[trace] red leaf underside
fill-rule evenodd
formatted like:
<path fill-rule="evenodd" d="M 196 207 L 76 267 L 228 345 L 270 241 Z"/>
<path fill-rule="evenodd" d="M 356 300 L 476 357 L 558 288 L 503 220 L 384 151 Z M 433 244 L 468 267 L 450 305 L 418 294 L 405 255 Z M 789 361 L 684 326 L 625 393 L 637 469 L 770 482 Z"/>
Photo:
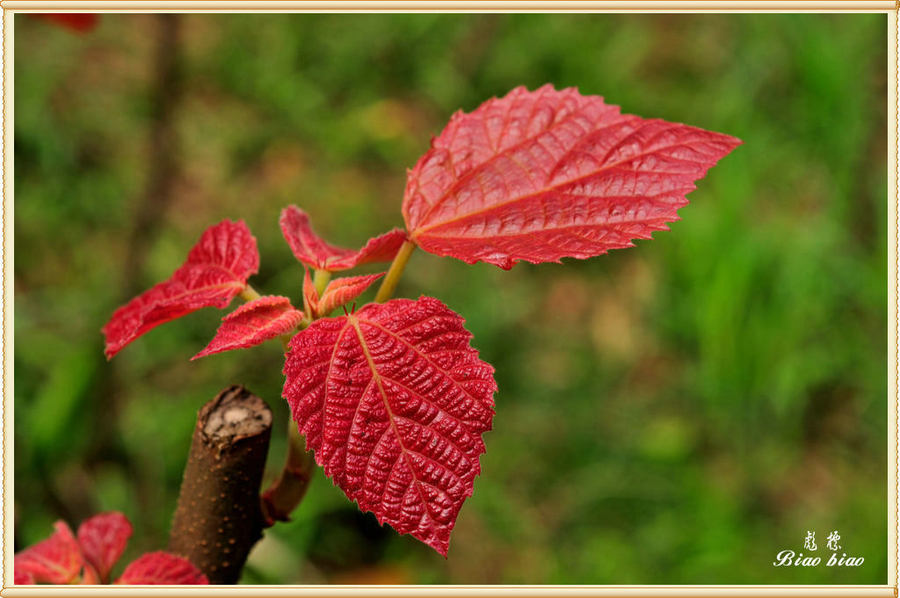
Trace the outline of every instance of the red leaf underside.
<path fill-rule="evenodd" d="M 57 521 L 54 525 L 55 531 L 50 537 L 16 554 L 14 558 L 14 579 L 16 583 L 34 583 L 67 584 L 74 580 L 81 572 L 84 562 L 80 548 L 68 525 L 62 521 Z"/>
<path fill-rule="evenodd" d="M 145 554 L 131 563 L 115 583 L 133 585 L 197 585 L 209 583 L 207 577 L 187 559 L 162 551 Z"/>
<path fill-rule="evenodd" d="M 328 243 L 319 237 L 312 229 L 308 215 L 296 206 L 289 206 L 282 211 L 280 219 L 281 230 L 296 259 L 307 266 L 318 270 L 337 271 L 350 269 L 368 263 L 391 261 L 399 250 L 406 238 L 406 232 L 396 229 L 369 240 L 363 248 L 354 250 L 337 247 Z"/>
<path fill-rule="evenodd" d="M 368 289 L 371 285 L 386 273 L 381 273 L 359 276 L 338 278 L 330 281 L 318 302 L 318 315 L 327 315 L 338 307 L 346 304 L 359 296 Z"/>
<path fill-rule="evenodd" d="M 310 275 L 309 269 L 305 267 L 304 270 L 304 280 L 302 290 L 303 294 L 304 306 L 307 315 L 311 318 L 318 313 L 318 300 L 319 302 L 318 292 L 314 283 Z"/>
<path fill-rule="evenodd" d="M 106 357 L 111 358 L 129 343 L 146 332 L 159 325 L 205 307 L 225 308 L 246 286 L 247 278 L 258 271 L 259 259 L 256 241 L 242 220 L 236 223 L 227 220 L 206 230 L 190 252 L 186 261 L 168 280 L 156 285 L 117 310 L 102 330 L 106 340 Z"/>
<path fill-rule="evenodd" d="M 492 427 L 494 382 L 492 367 L 478 358 L 478 352 L 470 346 L 471 335 L 463 326 L 464 320 L 436 299 L 423 297 L 418 300 L 396 299 L 384 304 L 369 304 L 354 314 L 317 320 L 293 338 L 284 368 L 286 378 L 283 394 L 291 407 L 293 416 L 324 472 L 363 510 L 372 511 L 380 522 L 390 524 L 397 532 L 410 534 L 446 556 L 451 532 L 463 501 L 472 494 L 475 477 L 480 473 L 479 456 L 485 451 L 481 435 Z"/>
<path fill-rule="evenodd" d="M 215 336 L 205 349 L 194 356 L 192 360 L 208 355 L 225 351 L 251 347 L 294 330 L 303 317 L 303 313 L 292 306 L 288 298 L 279 296 L 264 296 L 242 305 L 225 317 Z"/>
<path fill-rule="evenodd" d="M 600 96 L 582 96 L 573 88 L 558 91 L 547 85 L 533 92 L 519 86 L 502 99 L 491 99 L 469 114 L 457 112 L 409 174 L 402 210 L 410 238 L 425 250 L 438 255 L 455 257 L 469 263 L 485 261 L 507 269 L 522 260 L 534 263 L 557 261 L 564 257 L 586 258 L 633 245 L 632 240 L 649 238 L 654 231 L 667 230 L 666 223 L 678 220 L 677 210 L 688 203 L 685 195 L 696 188 L 694 184 L 718 161 L 742 142 L 734 137 L 681 124 L 621 114 L 618 106 L 605 104 Z"/>
<path fill-rule="evenodd" d="M 132 526 L 125 516 L 118 512 L 110 512 L 97 515 L 82 523 L 77 532 L 77 538 L 83 552 L 84 557 L 98 575 L 100 583 L 108 583 L 111 569 L 121 556 L 125 549 L 128 541 L 132 534 Z"/>

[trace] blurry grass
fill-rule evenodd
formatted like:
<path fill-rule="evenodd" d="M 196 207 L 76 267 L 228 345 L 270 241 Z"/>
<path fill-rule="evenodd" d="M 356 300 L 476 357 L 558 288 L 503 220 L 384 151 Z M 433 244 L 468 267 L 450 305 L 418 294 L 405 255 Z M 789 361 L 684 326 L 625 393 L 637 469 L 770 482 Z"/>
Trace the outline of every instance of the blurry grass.
<path fill-rule="evenodd" d="M 144 288 L 170 274 L 205 227 L 226 218 L 244 218 L 259 240 L 262 265 L 254 287 L 298 298 L 302 272 L 277 230 L 278 212 L 288 202 L 303 206 L 323 235 L 349 247 L 402 222 L 399 211 L 406 173 L 452 113 L 520 85 L 576 86 L 642 116 L 664 118 L 737 135 L 746 142 L 701 181 L 671 232 L 595 260 L 501 270 L 415 253 L 398 292 L 401 296 L 435 295 L 465 317 L 476 346 L 498 372 L 497 414 L 474 495 L 461 511 L 447 561 L 408 537 L 399 537 L 360 514 L 320 472 L 293 522 L 273 528 L 251 557 L 244 581 L 262 583 L 884 583 L 887 569 L 886 497 L 887 311 L 885 124 L 886 20 L 885 15 L 185 15 L 182 20 L 184 96 L 176 114 L 181 172 L 142 271 L 130 273 Z M 155 17 L 109 14 L 94 33 L 80 37 L 16 15 L 15 389 L 16 548 L 42 538 L 59 516 L 76 523 L 99 509 L 123 509 L 136 525 L 129 553 L 163 547 L 197 408 L 226 385 L 241 382 L 271 403 L 279 427 L 287 426 L 278 345 L 187 362 L 210 339 L 222 313 L 206 310 L 153 331 L 106 364 L 98 329 L 123 299 L 123 258 L 146 174 Z M 859 569 L 773 568 L 776 552 L 800 548 L 807 529 L 823 536 L 840 529 L 846 551 L 867 559 Z M 281 463 L 283 446 L 276 432 L 272 452 L 273 471 Z"/>

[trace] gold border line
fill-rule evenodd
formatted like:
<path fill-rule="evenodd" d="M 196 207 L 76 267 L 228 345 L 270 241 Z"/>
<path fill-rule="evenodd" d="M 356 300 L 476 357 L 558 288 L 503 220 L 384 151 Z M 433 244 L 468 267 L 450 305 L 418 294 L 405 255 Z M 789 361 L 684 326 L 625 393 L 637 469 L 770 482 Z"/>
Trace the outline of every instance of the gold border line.
<path fill-rule="evenodd" d="M 897 333 L 900 320 L 900 280 L 897 275 L 900 264 L 900 224 L 898 220 L 898 203 L 900 199 L 900 161 L 897 156 L 900 140 L 900 104 L 898 100 L 898 86 L 900 78 L 900 0 L 898 0 L 896 11 L 888 15 L 889 24 L 888 55 L 888 177 L 888 189 L 894 191 L 894 198 L 888 198 L 889 278 L 888 282 L 889 296 L 893 302 L 888 312 L 888 331 L 889 363 L 894 372 L 889 372 L 888 434 L 895 439 L 894 450 L 890 452 L 890 439 L 888 461 L 888 500 L 894 504 L 893 512 L 889 509 L 889 556 L 888 560 L 889 574 L 888 579 L 894 583 L 895 595 L 900 587 L 900 516 L 900 420 L 900 405 L 898 401 L 898 389 L 900 385 L 900 338 Z"/>
<path fill-rule="evenodd" d="M 687 596 L 699 598 L 736 597 L 832 597 L 836 598 L 849 596 L 880 597 L 896 596 L 896 589 L 890 585 L 839 586 L 627 586 L 373 586 L 146 586 L 126 588 L 122 586 L 20 586 L 3 589 L 2 596 L 29 598 L 64 596 L 166 596 L 181 595 L 195 597 L 219 596 L 232 594 L 279 598 L 289 596 L 316 597 L 361 596 L 375 598 L 409 598 L 420 596 L 445 598 L 470 595 L 511 597 L 544 598 L 564 596 L 574 598 L 627 596 L 633 598 L 668 596 Z"/>
<path fill-rule="evenodd" d="M 898 525 L 900 510 L 898 495 L 897 457 L 900 452 L 900 437 L 898 433 L 898 419 L 897 393 L 900 370 L 897 329 L 900 316 L 900 286 L 898 282 L 898 226 L 897 200 L 900 196 L 900 164 L 897 160 L 897 145 L 900 135 L 898 128 L 900 107 L 891 111 L 890 106 L 897 107 L 897 85 L 900 75 L 898 64 L 898 12 L 888 13 L 887 115 L 887 140 L 888 208 L 887 212 L 888 256 L 888 312 L 887 316 L 888 378 L 887 425 L 888 437 L 888 561 L 888 579 L 897 588 L 900 583 L 898 576 Z M 900 12 L 900 0 L 896 6 Z M 892 190 L 895 197 L 890 197 Z"/>
<path fill-rule="evenodd" d="M 742 1 L 738 2 L 657 0 L 636 2 L 571 0 L 562 2 L 501 0 L 460 2 L 397 0 L 388 3 L 375 0 L 307 1 L 267 0 L 259 2 L 233 0 L 178 2 L 165 0 L 128 2 L 107 0 L 79 1 L 0 0 L 2 69 L 0 76 L 3 121 L 0 154 L 0 179 L 3 207 L 0 219 L 3 303 L 0 318 L 3 331 L 0 417 L 2 421 L 2 485 L 0 489 L 3 548 L 13 545 L 13 477 L 5 474 L 13 469 L 13 418 L 5 416 L 12 413 L 13 393 L 13 280 L 8 265 L 13 263 L 14 197 L 13 153 L 6 151 L 13 138 L 14 19 L 6 16 L 21 12 L 281 12 L 294 11 L 317 12 L 501 12 L 882 12 L 888 16 L 888 211 L 888 411 L 888 576 L 885 585 L 733 585 L 485 586 L 481 585 L 415 586 L 285 586 L 11 586 L 13 554 L 3 550 L 3 585 L 0 596 L 21 597 L 60 596 L 220 596 L 228 593 L 243 596 L 368 596 L 372 597 L 453 596 L 525 596 L 535 598 L 547 596 L 695 596 L 703 598 L 722 596 L 897 596 L 900 585 L 900 515 L 898 461 L 900 450 L 900 411 L 897 406 L 900 383 L 900 340 L 897 329 L 900 318 L 900 255 L 900 224 L 897 201 L 900 196 L 900 165 L 898 161 L 900 129 L 898 38 L 900 34 L 900 1 Z"/>
<path fill-rule="evenodd" d="M 290 10 L 329 11 L 356 10 L 385 12 L 404 11 L 488 12 L 497 11 L 512 11 L 516 12 L 543 11 L 559 12 L 574 11 L 634 12 L 639 11 L 665 12 L 710 11 L 729 11 L 823 12 L 836 11 L 865 12 L 888 12 L 897 10 L 897 2 L 888 0 L 851 1 L 843 0 L 795 0 L 791 2 L 781 2 L 774 0 L 749 0 L 726 2 L 715 0 L 684 2 L 676 0 L 633 1 L 621 0 L 604 1 L 586 0 L 563 0 L 556 2 L 544 0 L 490 0 L 486 1 L 468 0 L 451 1 L 443 0 L 396 0 L 385 2 L 377 0 L 263 0 L 258 2 L 245 0 L 195 0 L 191 2 L 182 2 L 175 0 L 140 0 L 129 2 L 110 0 L 1 0 L 0 9 L 21 11 L 89 11 L 112 10 L 117 12 L 138 11 L 211 11 L 234 10 L 251 11 Z"/>
<path fill-rule="evenodd" d="M 2 338 L 2 393 L 2 445 L 0 449 L 2 456 L 2 493 L 3 507 L 0 517 L 3 527 L 3 555 L 2 562 L 5 584 L 6 574 L 12 581 L 13 555 L 4 548 L 13 545 L 12 523 L 14 519 L 14 477 L 7 474 L 13 470 L 13 426 L 12 407 L 14 393 L 13 386 L 13 315 L 13 277 L 9 275 L 9 267 L 13 262 L 14 181 L 13 172 L 13 152 L 6 149 L 13 139 L 14 107 L 11 75 L 13 71 L 13 18 L 7 18 L 7 11 L 3 10 L 0 20 L 2 31 L 0 46 L 2 53 L 2 71 L 0 75 L 0 87 L 2 91 L 2 147 L 0 151 L 0 183 L 2 187 L 2 209 L 0 233 L 3 237 L 0 245 L 2 264 L 1 274 L 3 299 L 0 320 L 3 329 Z"/>

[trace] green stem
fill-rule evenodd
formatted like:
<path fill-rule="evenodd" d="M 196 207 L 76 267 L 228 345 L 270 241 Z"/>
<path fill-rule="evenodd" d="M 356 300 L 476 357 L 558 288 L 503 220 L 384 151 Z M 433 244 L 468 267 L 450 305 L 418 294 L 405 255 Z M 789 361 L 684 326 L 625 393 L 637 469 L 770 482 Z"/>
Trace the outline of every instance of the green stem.
<path fill-rule="evenodd" d="M 332 274 L 331 271 L 315 269 L 313 280 L 317 292 L 320 298 L 324 293 L 325 289 L 331 278 Z"/>
<path fill-rule="evenodd" d="M 249 302 L 260 298 L 261 296 L 251 285 L 247 284 L 243 291 L 240 294 L 240 296 L 245 302 Z"/>
<path fill-rule="evenodd" d="M 416 246 L 412 241 L 406 240 L 396 255 L 375 297 L 376 302 L 383 303 L 392 297 L 400 278 L 409 259 Z"/>

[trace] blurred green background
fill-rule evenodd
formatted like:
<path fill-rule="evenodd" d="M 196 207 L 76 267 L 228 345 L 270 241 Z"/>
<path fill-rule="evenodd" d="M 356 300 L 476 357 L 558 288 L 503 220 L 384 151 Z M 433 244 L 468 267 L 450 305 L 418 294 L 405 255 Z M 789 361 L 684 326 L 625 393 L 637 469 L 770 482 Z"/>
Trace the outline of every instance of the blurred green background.
<path fill-rule="evenodd" d="M 257 289 L 298 299 L 303 274 L 277 228 L 280 209 L 294 202 L 310 213 L 318 231 L 336 243 L 356 247 L 373 235 L 398 225 L 406 173 L 457 108 L 467 110 L 518 85 L 576 86 L 636 114 L 686 123 L 738 136 L 746 142 L 701 181 L 671 231 L 597 259 L 502 270 L 415 253 L 398 290 L 399 296 L 435 295 L 465 317 L 476 347 L 498 372 L 497 413 L 473 496 L 462 509 L 446 560 L 412 538 L 399 536 L 359 512 L 319 471 L 293 522 L 272 527 L 250 557 L 244 583 L 885 583 L 887 572 L 886 15 L 568 15 L 564 14 L 103 15 L 95 30 L 80 35 L 19 14 L 15 18 L 15 549 L 45 538 L 58 517 L 76 523 L 101 510 L 122 510 L 136 530 L 124 560 L 164 546 L 197 409 L 224 387 L 239 382 L 267 400 L 276 413 L 276 432 L 288 426 L 278 343 L 188 362 L 211 338 L 223 313 L 211 308 L 156 329 L 106 363 L 99 331 L 117 305 L 170 274 L 206 227 L 226 218 L 245 219 L 259 241 L 262 271 L 250 281 Z M 827 533 L 839 529 L 844 553 L 866 558 L 858 569 L 772 567 L 777 551 L 802 547 L 807 530 L 815 531 L 822 557 Z M 283 460 L 282 433 L 273 438 L 270 477 Z"/>

